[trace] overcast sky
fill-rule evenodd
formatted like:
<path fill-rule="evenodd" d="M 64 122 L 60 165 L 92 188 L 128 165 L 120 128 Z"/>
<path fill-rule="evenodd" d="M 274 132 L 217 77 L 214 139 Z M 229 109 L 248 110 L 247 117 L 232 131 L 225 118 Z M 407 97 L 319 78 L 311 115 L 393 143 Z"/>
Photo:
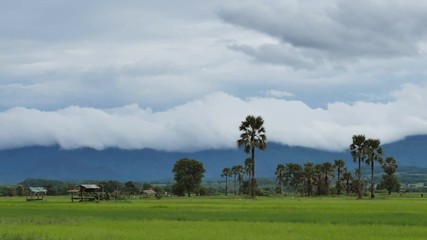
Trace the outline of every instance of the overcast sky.
<path fill-rule="evenodd" d="M 191 151 L 207 149 L 233 148 L 239 135 L 238 126 L 248 113 L 264 117 L 269 141 L 296 146 L 303 146 L 331 150 L 347 149 L 353 134 L 362 134 L 389 143 L 413 134 L 427 134 L 427 1 L 311 1 L 307 0 L 221 1 L 179 1 L 47 0 L 0 0 L 0 148 L 4 149 L 35 145 L 48 146 L 57 144 L 66 149 L 89 147 L 100 149 L 111 147 L 130 149 L 146 147 L 172 151 Z"/>

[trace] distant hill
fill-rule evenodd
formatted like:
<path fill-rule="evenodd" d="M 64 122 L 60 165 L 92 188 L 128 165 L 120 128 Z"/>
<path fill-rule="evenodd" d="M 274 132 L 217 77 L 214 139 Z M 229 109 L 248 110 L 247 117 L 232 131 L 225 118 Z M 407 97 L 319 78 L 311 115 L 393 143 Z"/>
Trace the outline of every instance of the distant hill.
<path fill-rule="evenodd" d="M 185 157 L 195 159 L 203 162 L 206 169 L 205 179 L 211 180 L 218 179 L 223 168 L 243 163 L 244 159 L 249 156 L 239 149 L 217 150 L 210 150 L 191 153 L 185 153 L 158 151 L 150 149 L 134 150 L 108 149 L 100 151 L 88 148 L 72 150 L 63 150 L 58 147 L 27 147 L 18 149 L 4 150 L 0 151 L 0 183 L 15 183 L 28 178 L 40 178 L 64 180 L 103 180 L 108 179 L 141 181 L 168 180 L 174 179 L 171 170 L 176 160 Z M 273 177 L 276 166 L 280 163 L 292 162 L 303 163 L 310 161 L 317 163 L 339 159 L 344 159 L 350 168 L 355 168 L 349 152 L 329 152 L 309 148 L 284 146 L 270 142 L 265 152 L 256 151 L 257 177 Z M 427 136 L 413 136 L 401 141 L 383 146 L 385 155 L 396 157 L 399 166 L 413 166 L 427 168 Z"/>

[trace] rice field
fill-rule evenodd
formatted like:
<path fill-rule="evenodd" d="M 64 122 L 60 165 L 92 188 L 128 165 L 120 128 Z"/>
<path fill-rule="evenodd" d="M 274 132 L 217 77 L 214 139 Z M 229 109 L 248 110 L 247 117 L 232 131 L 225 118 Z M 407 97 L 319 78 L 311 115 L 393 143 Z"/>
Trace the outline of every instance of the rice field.
<path fill-rule="evenodd" d="M 127 201 L 71 203 L 68 197 L 49 197 L 47 201 L 28 202 L 23 198 L 0 198 L 0 239 L 146 239 L 285 239 L 427 239 L 427 198 L 422 198 L 418 195 L 395 196 L 381 196 L 374 200 L 367 199 L 357 200 L 353 197 L 305 198 L 279 197 L 259 197 L 255 200 L 233 196 L 200 197 L 182 198 L 175 197 L 159 199 L 135 199 Z"/>

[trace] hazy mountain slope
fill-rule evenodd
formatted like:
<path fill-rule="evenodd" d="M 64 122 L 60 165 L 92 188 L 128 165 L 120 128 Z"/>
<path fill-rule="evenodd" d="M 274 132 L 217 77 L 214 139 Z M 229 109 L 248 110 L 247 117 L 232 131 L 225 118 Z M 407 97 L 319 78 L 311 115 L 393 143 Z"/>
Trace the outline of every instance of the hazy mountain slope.
<path fill-rule="evenodd" d="M 249 156 L 239 149 L 221 150 L 211 150 L 192 153 L 182 153 L 158 151 L 149 149 L 135 150 L 108 149 L 101 151 L 90 149 L 62 150 L 57 147 L 29 147 L 25 148 L 0 151 L 0 182 L 7 183 L 14 183 L 29 178 L 41 178 L 67 180 L 106 179 L 145 181 L 168 179 L 173 179 L 171 170 L 176 160 L 183 157 L 191 158 L 202 161 L 207 171 L 205 175 L 206 179 L 218 179 L 221 171 L 224 167 L 230 167 L 237 164 L 243 164 L 245 158 Z M 257 176 L 264 177 L 272 177 L 277 164 L 289 162 L 303 163 L 310 161 L 317 163 L 342 158 L 352 169 L 354 165 L 349 152 L 330 152 L 307 148 L 283 146 L 278 144 L 269 143 L 267 150 L 263 152 L 257 150 L 256 155 Z M 392 156 L 397 159 L 400 166 L 410 166 L 427 167 L 427 136 L 414 136 L 399 142 L 383 146 L 386 156 Z"/>

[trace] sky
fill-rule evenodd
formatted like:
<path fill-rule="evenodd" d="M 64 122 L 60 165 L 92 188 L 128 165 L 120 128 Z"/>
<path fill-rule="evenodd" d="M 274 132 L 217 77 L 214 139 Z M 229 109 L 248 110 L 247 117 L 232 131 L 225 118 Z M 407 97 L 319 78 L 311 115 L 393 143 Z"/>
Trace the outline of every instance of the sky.
<path fill-rule="evenodd" d="M 87 147 L 98 149 L 113 147 L 128 149 L 150 148 L 169 151 L 196 151 L 210 149 L 236 148 L 236 141 L 239 136 L 238 127 L 247 115 L 261 115 L 265 121 L 268 141 L 293 146 L 302 146 L 325 150 L 340 151 L 347 149 L 354 134 L 363 134 L 370 138 L 379 138 L 383 144 L 400 140 L 410 135 L 427 134 L 427 5 L 427 1 L 362 1 L 260 0 L 255 1 L 215 0 L 208 1 L 126 0 L 121 1 L 105 0 L 54 0 L 14 1 L 0 0 L 0 150 L 30 146 L 59 146 L 64 149 Z"/>

